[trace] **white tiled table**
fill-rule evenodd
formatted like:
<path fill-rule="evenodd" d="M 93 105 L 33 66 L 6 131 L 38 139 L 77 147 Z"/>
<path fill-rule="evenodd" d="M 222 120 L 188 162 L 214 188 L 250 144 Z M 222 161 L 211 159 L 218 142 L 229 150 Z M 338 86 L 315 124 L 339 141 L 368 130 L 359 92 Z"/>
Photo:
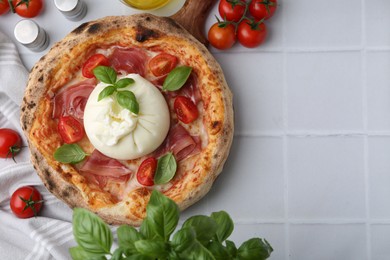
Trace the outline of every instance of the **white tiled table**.
<path fill-rule="evenodd" d="M 337 1 L 307 0 L 280 0 L 280 6 L 275 16 L 267 23 L 271 32 L 267 43 L 257 49 L 246 49 L 240 46 L 224 52 L 210 49 L 223 68 L 228 82 L 234 94 L 236 125 L 235 139 L 225 170 L 208 195 L 201 201 L 182 214 L 183 219 L 195 214 L 204 214 L 223 209 L 230 213 L 236 224 L 232 239 L 238 243 L 254 236 L 266 237 L 275 249 L 271 259 L 317 260 L 326 259 L 390 259 L 390 30 L 390 0 L 347 0 Z M 54 7 L 52 1 L 46 1 L 46 11 L 35 20 L 48 31 L 53 44 L 82 22 L 108 15 L 133 14 L 133 10 L 125 8 L 119 1 L 95 0 L 85 0 L 89 10 L 86 18 L 79 22 L 68 22 Z M 0 30 L 12 36 L 13 27 L 20 18 L 9 14 L 0 18 Z M 29 69 L 45 52 L 33 53 L 18 45 L 24 63 Z M 173 0 L 171 5 L 154 13 L 158 14 L 173 14 L 184 0 Z M 207 29 L 215 21 L 214 14 L 218 13 L 215 6 L 207 21 Z"/>

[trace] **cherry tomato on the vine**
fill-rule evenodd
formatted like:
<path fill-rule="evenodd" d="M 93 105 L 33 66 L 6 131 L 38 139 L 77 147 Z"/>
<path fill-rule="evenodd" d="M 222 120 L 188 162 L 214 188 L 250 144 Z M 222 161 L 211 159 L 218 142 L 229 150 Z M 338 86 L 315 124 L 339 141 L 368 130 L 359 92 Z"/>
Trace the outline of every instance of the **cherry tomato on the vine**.
<path fill-rule="evenodd" d="M 14 156 L 21 150 L 22 146 L 22 140 L 19 134 L 14 130 L 6 128 L 1 128 L 0 131 L 0 157 L 3 158 L 13 158 L 14 160 Z"/>
<path fill-rule="evenodd" d="M 243 16 L 245 12 L 245 5 L 246 5 L 245 1 L 241 0 L 221 0 L 218 7 L 219 13 L 222 18 L 222 19 L 226 19 L 227 21 L 231 21 L 238 22 Z"/>
<path fill-rule="evenodd" d="M 277 8 L 277 0 L 252 0 L 252 1 L 249 6 L 249 11 L 252 16 L 256 19 L 258 20 L 271 18 L 274 14 Z"/>
<path fill-rule="evenodd" d="M 82 75 L 87 78 L 91 78 L 95 77 L 93 73 L 93 69 L 94 69 L 98 66 L 109 66 L 110 64 L 110 62 L 108 58 L 102 54 L 94 54 L 85 61 L 82 68 Z"/>
<path fill-rule="evenodd" d="M 228 49 L 232 47 L 236 41 L 236 39 L 235 28 L 233 24 L 225 23 L 220 24 L 222 23 L 216 22 L 209 30 L 208 35 L 208 39 L 211 45 L 216 48 L 219 49 L 223 50 Z"/>
<path fill-rule="evenodd" d="M 197 107 L 191 99 L 187 97 L 183 96 L 177 96 L 174 102 L 174 110 L 179 120 L 186 124 L 188 124 L 192 122 L 198 118 L 199 114 Z"/>
<path fill-rule="evenodd" d="M 145 186 L 153 186 L 154 184 L 154 178 L 157 166 L 157 161 L 158 160 L 153 157 L 149 157 L 142 162 L 138 169 L 137 174 L 137 179 L 139 183 Z"/>
<path fill-rule="evenodd" d="M 85 134 L 83 125 L 76 119 L 71 116 L 63 116 L 59 118 L 58 127 L 58 131 L 64 142 L 68 144 L 71 144 L 79 141 L 83 138 Z"/>
<path fill-rule="evenodd" d="M 37 215 L 41 209 L 43 200 L 41 195 L 37 189 L 31 186 L 24 186 L 17 189 L 12 195 L 10 201 L 10 206 L 12 211 L 17 217 L 22 218 L 29 218 Z"/>
<path fill-rule="evenodd" d="M 12 0 L 12 4 L 15 10 L 15 11 L 19 16 L 27 18 L 31 18 L 35 17 L 40 14 L 43 8 L 43 0 Z"/>
<path fill-rule="evenodd" d="M 238 41 L 244 46 L 248 48 L 253 48 L 258 46 L 264 42 L 266 38 L 267 34 L 267 29 L 265 25 L 262 21 L 257 22 L 251 21 L 245 19 L 238 25 L 237 34 Z"/>
<path fill-rule="evenodd" d="M 167 53 L 160 53 L 152 58 L 149 62 L 149 67 L 154 76 L 158 77 L 161 76 L 168 74 L 172 69 L 176 67 L 178 60 L 177 62 L 177 57 L 174 56 Z"/>
<path fill-rule="evenodd" d="M 7 13 L 10 9 L 9 3 L 8 0 L 0 0 L 0 15 Z"/>

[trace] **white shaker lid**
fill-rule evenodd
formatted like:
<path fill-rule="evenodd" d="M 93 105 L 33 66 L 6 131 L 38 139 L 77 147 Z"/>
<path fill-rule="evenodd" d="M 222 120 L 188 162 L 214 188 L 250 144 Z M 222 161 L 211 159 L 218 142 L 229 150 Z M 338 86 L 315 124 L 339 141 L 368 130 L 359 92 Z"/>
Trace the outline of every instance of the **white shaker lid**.
<path fill-rule="evenodd" d="M 54 0 L 55 5 L 60 11 L 65 12 L 69 12 L 76 8 L 77 5 L 79 1 L 77 0 Z"/>
<path fill-rule="evenodd" d="M 39 26 L 34 22 L 30 20 L 21 20 L 21 21 L 17 23 L 14 29 L 14 35 L 17 41 L 18 41 L 23 44 L 30 44 L 34 42 L 38 37 L 39 33 Z"/>

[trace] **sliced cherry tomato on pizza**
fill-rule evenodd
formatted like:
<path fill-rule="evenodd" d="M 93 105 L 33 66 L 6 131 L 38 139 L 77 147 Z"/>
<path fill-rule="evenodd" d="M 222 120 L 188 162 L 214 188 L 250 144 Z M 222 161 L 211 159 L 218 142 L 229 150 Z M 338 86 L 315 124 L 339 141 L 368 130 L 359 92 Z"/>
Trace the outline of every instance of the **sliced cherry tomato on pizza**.
<path fill-rule="evenodd" d="M 211 45 L 216 48 L 219 49 L 223 50 L 228 49 L 232 47 L 236 41 L 236 39 L 235 28 L 233 24 L 226 23 L 222 23 L 216 22 L 218 23 L 213 24 L 208 33 L 208 39 Z"/>
<path fill-rule="evenodd" d="M 91 78 L 95 77 L 93 70 L 94 69 L 98 66 L 109 66 L 110 64 L 110 62 L 108 58 L 102 54 L 95 54 L 88 58 L 87 61 L 83 64 L 82 71 L 82 75 L 87 78 Z"/>
<path fill-rule="evenodd" d="M 152 58 L 149 62 L 149 67 L 154 76 L 158 77 L 161 76 L 168 74 L 171 70 L 175 68 L 178 62 L 178 58 L 174 56 L 167 53 L 160 53 Z"/>
<path fill-rule="evenodd" d="M 10 202 L 10 206 L 13 213 L 19 218 L 29 218 L 37 215 L 41 209 L 43 201 L 41 195 L 37 189 L 31 186 L 23 186 L 14 191 L 11 197 Z"/>
<path fill-rule="evenodd" d="M 58 131 L 60 135 L 65 143 L 70 144 L 80 141 L 84 136 L 85 135 L 83 126 L 78 120 L 71 116 L 61 116 L 59 120 L 58 127 Z"/>
<path fill-rule="evenodd" d="M 245 19 L 238 25 L 237 36 L 239 42 L 244 46 L 248 48 L 253 48 L 258 46 L 264 42 L 266 38 L 267 34 L 267 29 L 263 21 L 262 20 L 258 22 L 252 21 Z"/>
<path fill-rule="evenodd" d="M 245 1 L 239 0 L 221 0 L 218 7 L 219 13 L 222 18 L 222 19 L 226 19 L 228 21 L 238 22 L 243 16 L 245 12 L 246 5 Z"/>
<path fill-rule="evenodd" d="M 9 3 L 8 0 L 0 0 L 0 15 L 7 13 L 10 9 Z"/>
<path fill-rule="evenodd" d="M 3 158 L 13 158 L 14 160 L 14 156 L 21 150 L 22 146 L 21 147 L 22 141 L 20 135 L 15 130 L 6 128 L 2 128 L 1 130 L 0 128 L 0 157 Z"/>
<path fill-rule="evenodd" d="M 14 10 L 19 16 L 27 18 L 31 18 L 35 17 L 40 14 L 43 8 L 43 0 L 12 0 L 12 3 Z"/>
<path fill-rule="evenodd" d="M 271 18 L 274 14 L 277 8 L 277 0 L 254 0 L 250 3 L 249 7 L 249 11 L 252 16 L 256 19 L 258 20 Z"/>
<path fill-rule="evenodd" d="M 187 97 L 183 96 L 177 96 L 174 102 L 174 109 L 177 116 L 179 120 L 186 124 L 188 124 L 192 122 L 198 118 L 199 114 L 197 107 L 191 99 Z"/>
<path fill-rule="evenodd" d="M 154 178 L 157 166 L 157 159 L 153 157 L 149 157 L 142 162 L 138 169 L 137 174 L 137 179 L 139 183 L 145 186 L 153 186 L 154 184 Z"/>

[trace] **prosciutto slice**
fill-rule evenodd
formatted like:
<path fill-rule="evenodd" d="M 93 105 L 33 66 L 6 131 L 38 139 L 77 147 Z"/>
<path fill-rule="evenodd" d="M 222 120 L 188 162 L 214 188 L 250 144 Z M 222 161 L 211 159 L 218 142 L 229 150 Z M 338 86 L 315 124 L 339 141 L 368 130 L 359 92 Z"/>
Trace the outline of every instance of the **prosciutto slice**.
<path fill-rule="evenodd" d="M 55 95 L 54 100 L 53 118 L 58 118 L 61 116 L 66 116 L 70 115 L 78 119 L 82 122 L 83 119 L 85 106 L 89 96 L 94 88 L 96 84 L 95 79 L 90 79 L 79 83 L 75 85 L 70 86 L 61 91 Z"/>
<path fill-rule="evenodd" d="M 130 175 L 132 172 L 127 167 L 117 160 L 106 156 L 95 149 L 91 155 L 87 159 L 80 169 L 81 172 L 84 173 L 94 174 L 95 175 L 108 177 L 119 178 L 123 176 Z"/>
<path fill-rule="evenodd" d="M 185 128 L 180 124 L 176 124 L 170 129 L 167 137 L 164 143 L 160 147 L 156 153 L 156 157 L 159 157 L 163 155 L 168 152 L 172 152 L 178 162 L 185 159 L 200 152 L 201 150 L 201 139 L 197 136 L 191 136 Z"/>
<path fill-rule="evenodd" d="M 147 54 L 143 51 L 139 49 L 135 49 L 131 48 L 127 49 L 119 48 L 115 48 L 112 53 L 109 57 L 111 65 L 113 66 L 116 71 L 124 71 L 128 73 L 134 73 L 142 75 L 140 76 L 145 76 L 146 68 Z"/>

